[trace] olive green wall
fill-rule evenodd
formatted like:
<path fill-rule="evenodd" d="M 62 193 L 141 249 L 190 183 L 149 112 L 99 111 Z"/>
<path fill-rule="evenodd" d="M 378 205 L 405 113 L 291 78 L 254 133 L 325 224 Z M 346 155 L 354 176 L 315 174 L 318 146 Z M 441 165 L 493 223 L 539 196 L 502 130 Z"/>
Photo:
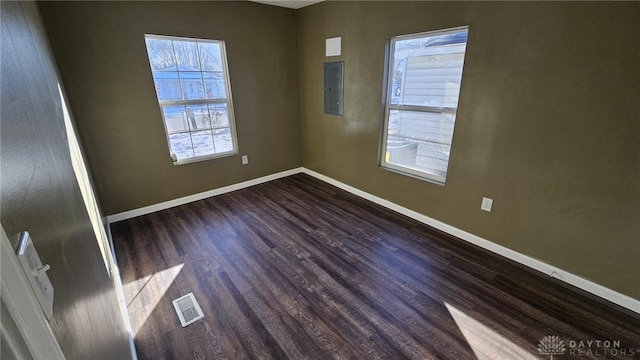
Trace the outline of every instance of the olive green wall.
<path fill-rule="evenodd" d="M 1 32 L 0 45 L 1 62 L 0 148 L 1 222 L 15 249 L 21 231 L 28 230 L 43 262 L 52 266 L 47 273 L 55 290 L 51 327 L 67 359 L 127 359 L 130 355 L 128 336 L 116 296 L 113 280 L 107 272 L 73 168 L 68 143 L 62 104 L 58 90 L 59 79 L 35 3 L 23 1 L 18 2 L 0 1 Z"/>
<path fill-rule="evenodd" d="M 591 280 L 640 300 L 640 45 L 640 3 L 569 3 L 357 2 L 324 2 L 298 11 L 298 35 L 303 166 L 353 186 Z M 443 187 L 378 168 L 378 155 L 385 39 L 398 35 L 452 27 L 469 25 L 469 35 L 459 107 L 447 181 Z M 345 60 L 345 100 L 343 117 L 323 115 L 323 61 Z M 342 56 L 324 58 L 325 38 L 342 36 Z M 480 210 L 482 195 L 495 199 L 491 214 Z"/>
<path fill-rule="evenodd" d="M 41 2 L 40 8 L 79 129 L 96 183 L 98 194 L 106 214 L 113 214 L 146 206 L 301 166 L 299 126 L 296 30 L 296 15 L 294 10 L 246 2 L 92 2 Z M 222 40 L 226 42 L 239 148 L 239 155 L 178 166 L 172 165 L 143 38 L 146 33 Z M 249 165 L 241 166 L 240 155 L 249 154 Z"/>
<path fill-rule="evenodd" d="M 381 2 L 343 2 L 319 3 L 297 11 L 244 2 L 44 2 L 40 5 L 106 214 L 112 214 L 216 188 L 302 165 L 331 177 L 633 297 L 640 299 L 640 123 L 640 68 L 637 64 L 640 57 L 640 3 Z M 456 127 L 446 187 L 439 186 L 378 168 L 384 44 L 391 36 L 468 25 L 470 31 Z M 143 41 L 144 33 L 219 39 L 226 40 L 236 116 L 240 154 L 250 155 L 250 165 L 242 166 L 237 156 L 179 166 L 171 165 Z M 322 67 L 326 37 L 342 36 L 343 55 L 329 60 L 345 60 L 345 116 L 328 116 L 322 114 Z M 482 195 L 496 200 L 491 214 L 479 210 Z"/>

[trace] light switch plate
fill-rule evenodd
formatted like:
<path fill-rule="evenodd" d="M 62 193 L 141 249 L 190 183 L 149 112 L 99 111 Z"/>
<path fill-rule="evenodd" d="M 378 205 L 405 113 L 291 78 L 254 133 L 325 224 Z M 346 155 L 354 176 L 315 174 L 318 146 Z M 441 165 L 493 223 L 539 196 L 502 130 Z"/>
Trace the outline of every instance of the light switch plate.
<path fill-rule="evenodd" d="M 28 232 L 24 230 L 21 234 L 17 252 L 17 256 L 22 267 L 39 302 L 44 313 L 48 320 L 51 320 L 53 303 L 54 291 L 53 287 L 46 273 L 49 267 L 48 265 L 43 265 Z"/>
<path fill-rule="evenodd" d="M 481 210 L 488 211 L 486 212 L 491 212 L 493 201 L 493 199 L 489 198 L 483 197 L 481 205 Z"/>
<path fill-rule="evenodd" d="M 248 155 L 244 155 L 241 157 L 242 163 L 242 165 L 247 165 L 249 161 L 248 159 Z"/>

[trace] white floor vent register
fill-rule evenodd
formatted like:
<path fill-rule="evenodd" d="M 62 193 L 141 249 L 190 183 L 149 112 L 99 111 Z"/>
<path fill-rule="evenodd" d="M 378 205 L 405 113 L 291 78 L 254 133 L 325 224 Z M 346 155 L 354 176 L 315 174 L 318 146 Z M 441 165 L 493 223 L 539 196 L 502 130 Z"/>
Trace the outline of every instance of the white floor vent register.
<path fill-rule="evenodd" d="M 194 294 L 191 292 L 175 300 L 173 300 L 173 304 L 178 316 L 183 328 L 198 320 L 204 317 L 202 310 L 195 298 Z"/>

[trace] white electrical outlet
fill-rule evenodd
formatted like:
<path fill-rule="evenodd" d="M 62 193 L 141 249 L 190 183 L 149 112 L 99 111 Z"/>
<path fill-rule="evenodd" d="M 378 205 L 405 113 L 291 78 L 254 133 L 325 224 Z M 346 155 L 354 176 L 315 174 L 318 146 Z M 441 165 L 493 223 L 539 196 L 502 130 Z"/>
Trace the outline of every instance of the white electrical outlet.
<path fill-rule="evenodd" d="M 481 210 L 489 212 L 491 212 L 493 201 L 493 199 L 489 198 L 483 197 L 481 205 Z"/>
<path fill-rule="evenodd" d="M 242 158 L 242 163 L 243 165 L 247 165 L 249 161 L 248 160 L 248 155 L 243 155 Z"/>

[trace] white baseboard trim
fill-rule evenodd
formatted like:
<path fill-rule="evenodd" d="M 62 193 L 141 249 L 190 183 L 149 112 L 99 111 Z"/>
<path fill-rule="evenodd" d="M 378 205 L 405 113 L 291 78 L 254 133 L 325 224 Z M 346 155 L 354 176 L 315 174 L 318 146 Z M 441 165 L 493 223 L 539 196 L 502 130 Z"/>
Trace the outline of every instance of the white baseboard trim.
<path fill-rule="evenodd" d="M 195 194 L 136 209 L 131 210 L 107 216 L 107 221 L 109 224 L 120 221 L 148 214 L 200 200 L 249 187 L 302 172 L 302 168 L 296 168 L 280 172 L 254 179 L 235 184 Z"/>
<path fill-rule="evenodd" d="M 640 314 L 640 301 L 615 291 L 539 260 L 515 251 L 475 235 L 404 207 L 351 186 L 306 168 L 302 168 L 302 172 L 363 198 L 445 232 L 497 254 L 505 257 L 593 294 L 630 310 Z"/>
<path fill-rule="evenodd" d="M 118 299 L 122 317 L 127 331 L 129 342 L 131 360 L 138 360 L 137 352 L 134 339 L 130 317 L 128 311 L 128 307 L 124 292 L 124 290 L 115 252 L 111 230 L 109 223 L 107 223 L 106 230 L 110 248 L 111 256 L 110 273 L 115 286 L 116 296 Z"/>

